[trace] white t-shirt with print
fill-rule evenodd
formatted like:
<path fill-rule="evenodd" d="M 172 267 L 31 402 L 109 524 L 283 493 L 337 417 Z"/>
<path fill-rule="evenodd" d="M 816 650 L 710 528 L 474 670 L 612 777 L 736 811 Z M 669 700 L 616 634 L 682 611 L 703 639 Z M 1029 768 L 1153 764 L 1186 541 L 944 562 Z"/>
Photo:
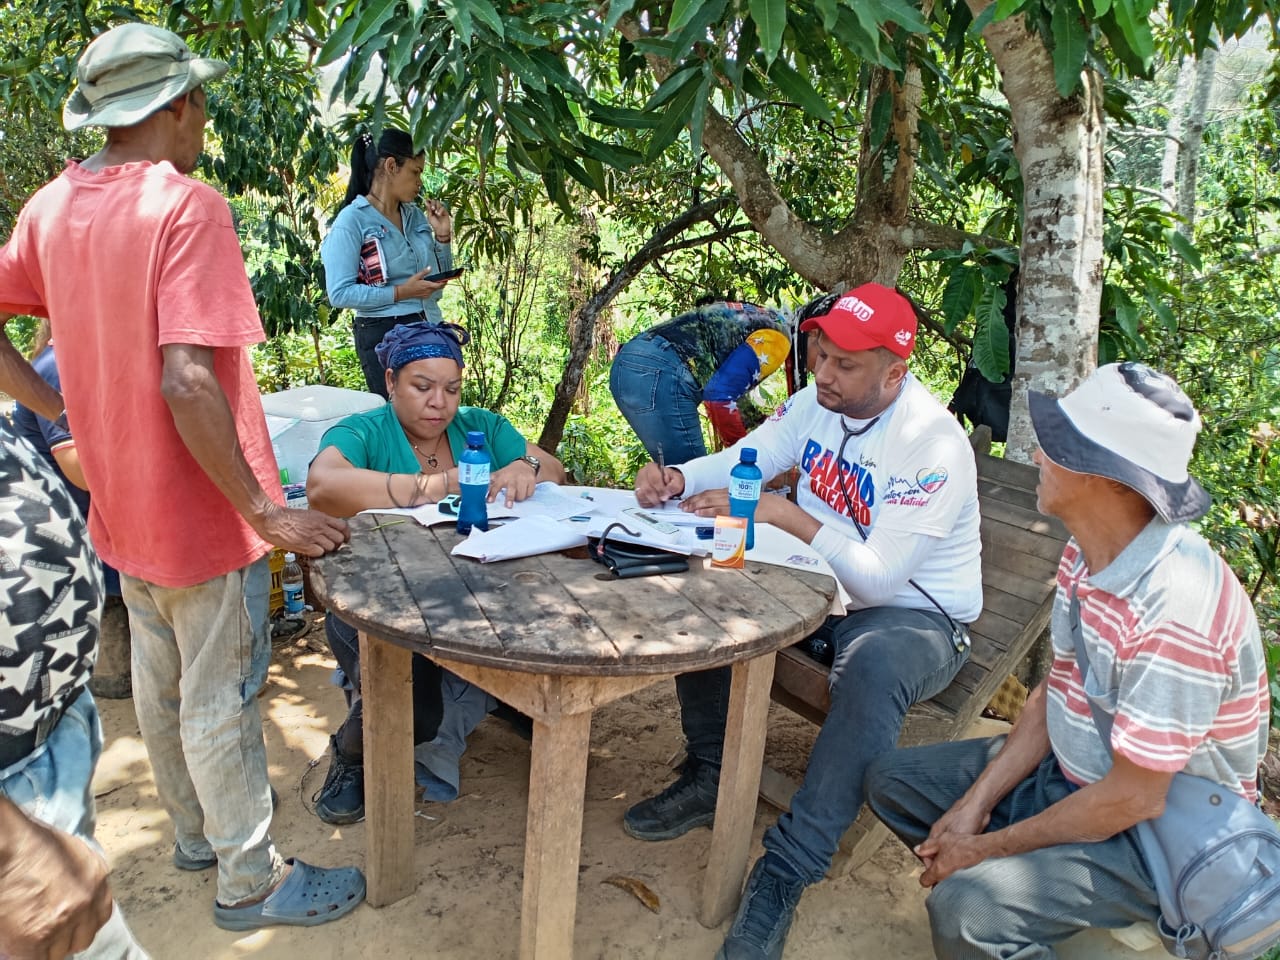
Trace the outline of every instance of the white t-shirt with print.
<path fill-rule="evenodd" d="M 910 576 L 954 618 L 967 624 L 978 618 L 982 605 L 979 518 L 976 466 L 973 451 L 960 425 L 917 379 L 908 374 L 898 398 L 864 434 L 848 437 L 840 464 L 855 516 L 868 535 L 875 529 L 927 535 L 938 541 Z M 687 495 L 727 485 L 729 469 L 738 462 L 740 446 L 754 447 L 764 476 L 769 478 L 797 465 L 801 471 L 796 504 L 823 524 L 811 545 L 830 562 L 863 540 L 852 521 L 835 465 L 847 432 L 866 427 L 868 422 L 852 421 L 819 405 L 813 384 L 791 397 L 767 422 L 730 449 L 681 465 Z M 935 606 L 910 584 L 905 583 L 888 605 L 933 610 Z M 850 609 L 859 609 L 857 584 L 844 584 L 855 599 Z"/>

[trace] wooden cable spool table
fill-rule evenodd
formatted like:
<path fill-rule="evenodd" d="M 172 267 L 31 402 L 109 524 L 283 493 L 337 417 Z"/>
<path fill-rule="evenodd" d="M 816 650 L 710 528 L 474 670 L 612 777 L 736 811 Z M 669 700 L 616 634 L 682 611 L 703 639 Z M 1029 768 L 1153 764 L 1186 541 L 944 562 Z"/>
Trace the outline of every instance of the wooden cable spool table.
<path fill-rule="evenodd" d="M 775 653 L 819 627 L 831 608 L 836 582 L 828 575 L 749 561 L 742 570 L 710 569 L 694 557 L 687 573 L 625 580 L 605 579 L 605 569 L 582 554 L 557 553 L 487 564 L 449 556 L 460 537 L 451 527 L 424 528 L 411 520 L 362 514 L 351 521 L 351 543 L 311 564 L 312 585 L 331 611 L 359 630 L 364 717 L 368 900 L 375 908 L 395 902 L 414 891 L 411 656 L 420 652 L 534 719 L 522 900 L 520 958 L 562 960 L 572 954 L 591 710 L 677 674 L 726 665 L 733 666 L 727 731 L 715 822 L 699 917 L 708 927 L 718 924 L 735 908 L 744 880 L 761 769 Z"/>

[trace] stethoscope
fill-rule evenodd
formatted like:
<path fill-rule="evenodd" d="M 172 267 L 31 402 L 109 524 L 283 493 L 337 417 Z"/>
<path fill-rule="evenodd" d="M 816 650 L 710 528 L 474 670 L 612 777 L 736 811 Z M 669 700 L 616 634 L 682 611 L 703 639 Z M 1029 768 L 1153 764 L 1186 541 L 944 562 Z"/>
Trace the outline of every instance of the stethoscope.
<path fill-rule="evenodd" d="M 868 533 L 857 519 L 852 498 L 847 488 L 845 472 L 841 467 L 849 440 L 863 436 L 879 423 L 887 409 L 861 427 L 853 428 L 847 424 L 842 414 L 840 418 L 840 425 L 843 432 L 843 438 L 838 448 L 836 464 L 836 473 L 840 489 L 844 499 L 849 518 L 859 533 L 864 543 L 868 540 Z M 923 588 L 913 579 L 908 579 L 907 583 L 920 593 L 946 618 L 952 629 L 952 639 L 957 651 L 962 653 L 968 649 L 969 643 L 967 629 L 955 621 L 930 593 Z"/>
<path fill-rule="evenodd" d="M 836 472 L 841 492 L 844 498 L 849 517 L 865 543 L 868 538 L 868 534 L 856 517 L 852 498 L 847 488 L 846 481 L 846 472 L 842 469 L 841 465 L 844 460 L 848 442 L 852 439 L 863 436 L 878 424 L 884 413 L 878 415 L 859 428 L 852 428 L 847 424 L 842 414 L 840 418 L 840 425 L 844 435 L 837 452 L 836 459 Z"/>

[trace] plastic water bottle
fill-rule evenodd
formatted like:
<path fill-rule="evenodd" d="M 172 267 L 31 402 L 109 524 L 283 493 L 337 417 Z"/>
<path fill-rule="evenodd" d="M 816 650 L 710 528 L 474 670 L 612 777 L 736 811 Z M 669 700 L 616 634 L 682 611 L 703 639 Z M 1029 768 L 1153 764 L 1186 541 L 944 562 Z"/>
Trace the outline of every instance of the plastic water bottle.
<path fill-rule="evenodd" d="M 760 468 L 756 465 L 757 451 L 753 448 L 743 447 L 740 453 L 740 462 L 730 470 L 729 489 L 730 515 L 747 518 L 746 550 L 754 547 L 754 515 L 761 493 L 763 476 Z"/>
<path fill-rule="evenodd" d="M 284 611 L 286 615 L 301 615 L 304 610 L 303 573 L 294 553 L 288 551 L 285 555 L 285 565 L 282 572 L 281 581 L 284 597 Z"/>
<path fill-rule="evenodd" d="M 459 457 L 458 471 L 461 500 L 458 511 L 457 532 L 466 536 L 474 526 L 483 531 L 488 530 L 487 499 L 489 490 L 491 459 L 485 445 L 485 435 L 479 431 L 468 431 L 467 436 L 467 448 Z"/>
<path fill-rule="evenodd" d="M 273 455 L 276 461 L 279 473 L 279 478 L 282 486 L 290 484 L 290 477 L 288 469 L 283 464 L 281 450 L 277 444 L 272 444 Z"/>

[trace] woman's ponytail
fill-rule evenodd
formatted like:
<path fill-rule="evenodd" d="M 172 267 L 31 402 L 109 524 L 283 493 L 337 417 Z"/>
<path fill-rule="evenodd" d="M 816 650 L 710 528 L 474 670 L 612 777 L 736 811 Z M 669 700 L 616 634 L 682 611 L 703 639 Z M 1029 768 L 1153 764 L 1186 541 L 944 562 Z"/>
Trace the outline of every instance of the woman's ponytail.
<path fill-rule="evenodd" d="M 350 166 L 351 171 L 346 194 L 338 209 L 343 209 L 358 197 L 366 194 L 370 189 L 377 160 L 373 138 L 367 132 L 359 135 L 352 147 Z"/>

